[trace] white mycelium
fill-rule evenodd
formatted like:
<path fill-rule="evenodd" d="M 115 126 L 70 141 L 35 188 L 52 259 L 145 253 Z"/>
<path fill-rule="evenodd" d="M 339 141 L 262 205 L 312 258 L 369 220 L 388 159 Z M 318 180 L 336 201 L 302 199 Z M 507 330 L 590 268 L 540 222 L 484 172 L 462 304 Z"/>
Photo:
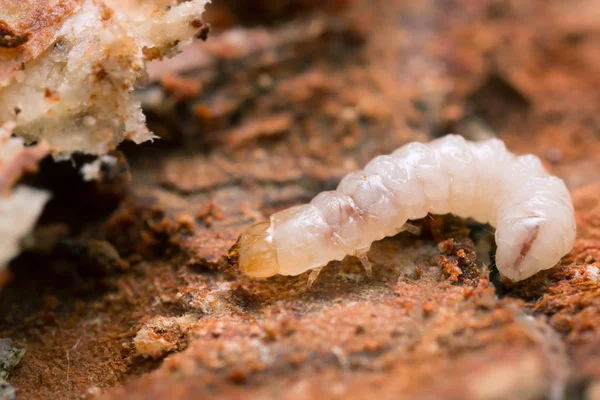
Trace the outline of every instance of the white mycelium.
<path fill-rule="evenodd" d="M 295 275 L 326 265 L 329 261 L 342 259 L 347 255 L 364 256 L 373 242 L 398 233 L 407 221 L 424 217 L 429 213 L 440 214 L 450 213 L 494 226 L 497 249 L 495 261 L 500 272 L 512 280 L 523 280 L 542 270 L 553 267 L 573 246 L 576 232 L 573 206 L 569 192 L 561 179 L 548 174 L 537 157 L 532 155 L 516 156 L 507 150 L 502 141 L 495 139 L 479 142 L 470 142 L 457 135 L 449 135 L 428 144 L 410 143 L 390 154 L 376 157 L 362 170 L 345 175 L 336 190 L 320 193 L 308 204 L 297 206 L 273 214 L 268 221 L 255 224 L 240 237 L 240 266 L 249 276 Z"/>

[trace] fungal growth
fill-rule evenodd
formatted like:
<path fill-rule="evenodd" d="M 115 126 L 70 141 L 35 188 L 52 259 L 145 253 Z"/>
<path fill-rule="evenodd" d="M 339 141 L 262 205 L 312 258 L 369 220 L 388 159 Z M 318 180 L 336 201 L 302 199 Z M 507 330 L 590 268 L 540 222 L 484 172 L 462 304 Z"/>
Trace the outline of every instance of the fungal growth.
<path fill-rule="evenodd" d="M 0 123 L 15 123 L 14 133 L 29 143 L 45 140 L 53 154 L 67 156 L 78 151 L 94 154 L 105 154 L 126 139 L 139 143 L 156 138 L 146 127 L 140 101 L 134 96 L 134 88 L 146 80 L 146 62 L 175 55 L 206 26 L 201 19 L 207 0 L 0 0 L 0 110 Z"/>
<path fill-rule="evenodd" d="M 506 277 L 516 281 L 526 279 L 539 271 L 553 267 L 573 246 L 576 232 L 573 204 L 568 190 L 562 180 L 548 174 L 537 157 L 532 155 L 517 156 L 508 151 L 502 141 L 495 139 L 479 142 L 470 142 L 457 135 L 449 135 L 426 144 L 410 143 L 387 155 L 378 156 L 366 165 L 364 170 L 351 173 L 344 177 L 336 190 L 320 193 L 308 204 L 293 207 L 273 214 L 269 220 L 254 225 L 241 235 L 239 242 L 239 264 L 248 276 L 265 277 L 276 275 L 297 275 L 309 270 L 317 270 L 333 260 L 340 260 L 349 255 L 358 256 L 369 271 L 371 267 L 366 254 L 373 242 L 400 232 L 408 220 L 423 218 L 429 213 L 440 214 L 450 213 L 494 226 L 497 249 L 495 260 L 498 269 Z"/>

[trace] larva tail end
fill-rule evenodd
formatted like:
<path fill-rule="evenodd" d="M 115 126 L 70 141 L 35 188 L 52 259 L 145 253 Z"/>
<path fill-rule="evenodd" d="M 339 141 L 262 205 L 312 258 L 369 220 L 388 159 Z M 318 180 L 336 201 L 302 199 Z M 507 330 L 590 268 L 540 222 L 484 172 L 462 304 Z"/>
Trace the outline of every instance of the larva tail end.
<path fill-rule="evenodd" d="M 259 278 L 266 278 L 278 274 L 280 269 L 274 244 L 270 232 L 270 221 L 265 221 L 253 225 L 240 236 L 239 243 L 239 265 L 246 275 Z"/>
<path fill-rule="evenodd" d="M 559 257 L 553 255 L 554 251 L 554 244 L 548 242 L 544 221 L 542 218 L 535 216 L 513 220 L 497 231 L 496 241 L 498 245 L 498 249 L 496 253 L 496 264 L 498 269 L 504 277 L 514 281 L 519 281 L 528 278 L 541 270 L 552 267 L 557 262 Z"/>

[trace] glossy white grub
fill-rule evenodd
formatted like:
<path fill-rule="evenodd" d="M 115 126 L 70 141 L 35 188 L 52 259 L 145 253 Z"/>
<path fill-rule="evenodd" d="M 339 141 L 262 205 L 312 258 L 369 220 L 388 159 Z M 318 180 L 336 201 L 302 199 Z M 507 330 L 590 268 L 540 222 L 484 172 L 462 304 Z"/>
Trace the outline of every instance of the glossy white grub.
<path fill-rule="evenodd" d="M 576 231 L 573 206 L 569 192 L 562 180 L 548 174 L 537 157 L 532 155 L 517 156 L 508 151 L 502 141 L 495 139 L 479 142 L 470 142 L 457 135 L 449 135 L 426 144 L 410 143 L 390 154 L 376 157 L 362 170 L 345 175 L 335 191 L 322 192 L 308 204 L 293 207 L 273 214 L 268 221 L 256 224 L 241 235 L 239 243 L 240 266 L 249 276 L 295 275 L 326 265 L 329 261 L 342 259 L 347 255 L 364 256 L 373 242 L 397 234 L 408 220 L 425 217 L 428 213 L 439 214 L 450 213 L 494 226 L 497 249 L 495 262 L 502 275 L 516 281 L 526 279 L 539 271 L 553 267 L 573 247 Z"/>

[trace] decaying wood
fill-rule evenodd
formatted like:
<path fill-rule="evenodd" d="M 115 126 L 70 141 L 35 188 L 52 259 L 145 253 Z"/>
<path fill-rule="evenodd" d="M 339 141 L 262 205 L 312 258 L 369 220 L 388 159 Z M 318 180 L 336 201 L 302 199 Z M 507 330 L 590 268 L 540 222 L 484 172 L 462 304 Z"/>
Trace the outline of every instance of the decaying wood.
<path fill-rule="evenodd" d="M 350 1 L 335 12 L 298 0 L 311 12 L 259 26 L 224 8 L 212 14 L 212 36 L 168 64 L 151 66 L 151 86 L 139 93 L 148 113 L 149 127 L 162 139 L 151 145 L 121 147 L 131 168 L 131 183 L 125 162 L 107 167 L 102 182 L 85 182 L 68 163 L 44 163 L 36 182 L 59 196 L 49 206 L 35 235 L 49 245 L 23 254 L 10 266 L 13 277 L 0 292 L 0 332 L 27 352 L 10 378 L 22 398 L 76 398 L 104 394 L 106 398 L 357 398 L 586 398 L 593 398 L 600 382 L 600 291 L 598 287 L 600 248 L 598 177 L 600 78 L 598 3 L 588 0 L 571 2 L 469 1 Z M 256 220 L 334 187 L 343 174 L 411 140 L 425 140 L 451 131 L 473 139 L 498 136 L 517 152 L 539 155 L 550 171 L 567 181 L 575 202 L 578 234 L 574 250 L 556 267 L 517 284 L 499 281 L 493 265 L 494 244 L 489 228 L 451 217 L 428 217 L 419 222 L 421 236 L 404 234 L 376 243 L 369 256 L 376 265 L 370 278 L 354 258 L 331 264 L 309 289 L 306 276 L 250 280 L 237 271 L 235 244 L 238 234 Z M 243 25 L 231 29 L 227 21 Z"/>

